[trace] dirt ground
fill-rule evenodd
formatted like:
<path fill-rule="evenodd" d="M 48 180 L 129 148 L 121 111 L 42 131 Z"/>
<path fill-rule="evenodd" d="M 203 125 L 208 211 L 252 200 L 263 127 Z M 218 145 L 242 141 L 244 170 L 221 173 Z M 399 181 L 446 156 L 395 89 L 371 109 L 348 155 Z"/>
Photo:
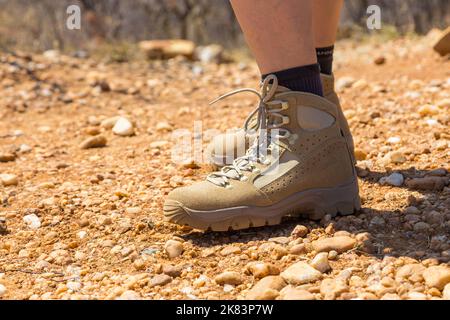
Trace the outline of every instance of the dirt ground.
<path fill-rule="evenodd" d="M 211 168 L 205 164 L 196 166 L 173 163 L 171 157 L 175 129 L 193 130 L 195 120 L 202 120 L 202 130 L 240 127 L 256 101 L 245 94 L 211 106 L 207 103 L 224 92 L 241 87 L 257 87 L 259 79 L 254 63 L 202 64 L 178 58 L 166 61 L 118 63 L 103 63 L 90 59 L 81 59 L 48 52 L 44 55 L 10 54 L 0 53 L 0 222 L 0 299 L 368 299 L 450 299 L 450 148 L 450 59 L 432 52 L 428 38 L 424 37 L 363 44 L 350 41 L 338 43 L 335 61 L 336 88 L 355 139 L 362 210 L 354 216 L 325 218 L 321 221 L 288 218 L 279 226 L 220 233 L 197 231 L 163 222 L 162 207 L 165 196 L 175 187 L 201 180 Z M 119 136 L 110 129 L 118 115 L 132 121 L 134 136 Z M 107 139 L 104 147 L 81 149 L 81 142 L 99 135 Z M 304 279 L 285 282 L 289 274 L 294 277 L 305 271 Z M 308 263 L 321 271 L 308 269 Z"/>

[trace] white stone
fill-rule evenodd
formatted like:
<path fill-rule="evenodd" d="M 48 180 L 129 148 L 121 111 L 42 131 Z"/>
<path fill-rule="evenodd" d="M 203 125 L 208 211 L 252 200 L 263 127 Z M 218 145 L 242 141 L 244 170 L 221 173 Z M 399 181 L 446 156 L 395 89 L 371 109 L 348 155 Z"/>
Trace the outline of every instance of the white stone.
<path fill-rule="evenodd" d="M 18 184 L 18 179 L 16 175 L 10 174 L 0 174 L 0 182 L 5 186 L 14 186 Z"/>
<path fill-rule="evenodd" d="M 36 214 L 30 214 L 23 217 L 23 221 L 27 224 L 29 228 L 33 229 L 37 229 L 41 226 L 41 222 L 39 218 Z"/>
<path fill-rule="evenodd" d="M 328 261 L 328 253 L 326 252 L 321 252 L 320 254 L 319 252 L 309 264 L 317 270 L 323 273 L 326 272 L 331 269 L 331 268 Z"/>
<path fill-rule="evenodd" d="M 82 286 L 80 282 L 72 281 L 67 282 L 67 285 L 66 285 L 68 289 L 74 291 L 72 292 L 76 292 L 80 290 Z"/>
<path fill-rule="evenodd" d="M 0 297 L 4 296 L 6 294 L 7 290 L 5 286 L 1 284 L 0 285 Z"/>
<path fill-rule="evenodd" d="M 398 173 L 392 173 L 392 174 L 386 177 L 382 177 L 379 182 L 383 185 L 387 184 L 393 186 L 400 186 L 403 184 L 404 180 L 404 178 L 402 174 Z"/>
<path fill-rule="evenodd" d="M 398 144 L 401 140 L 401 138 L 396 136 L 392 137 L 389 137 L 387 140 L 388 143 L 393 144 Z"/>
<path fill-rule="evenodd" d="M 120 117 L 115 124 L 112 130 L 114 134 L 121 136 L 130 136 L 134 134 L 134 128 L 132 123 L 127 119 L 123 117 Z"/>

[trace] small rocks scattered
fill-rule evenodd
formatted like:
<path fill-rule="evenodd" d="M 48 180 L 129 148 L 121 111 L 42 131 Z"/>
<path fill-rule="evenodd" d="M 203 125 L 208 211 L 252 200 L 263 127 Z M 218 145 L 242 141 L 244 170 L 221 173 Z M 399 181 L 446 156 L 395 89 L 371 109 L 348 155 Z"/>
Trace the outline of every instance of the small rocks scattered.
<path fill-rule="evenodd" d="M 432 266 L 428 268 L 423 272 L 423 277 L 427 286 L 436 288 L 439 290 L 443 290 L 445 286 L 449 283 L 450 283 L 450 267 L 446 266 Z"/>
<path fill-rule="evenodd" d="M 307 235 L 309 231 L 307 227 L 303 225 L 297 225 L 293 230 L 291 233 L 291 235 L 294 239 L 301 238 L 302 238 Z"/>
<path fill-rule="evenodd" d="M 14 161 L 16 157 L 15 154 L 11 153 L 0 153 L 0 162 L 9 162 Z"/>
<path fill-rule="evenodd" d="M 172 277 L 168 275 L 164 274 L 159 274 L 161 275 L 156 275 L 151 279 L 149 283 L 149 287 L 163 286 L 171 282 L 172 282 Z"/>
<path fill-rule="evenodd" d="M 279 268 L 272 264 L 267 263 L 263 262 L 253 262 L 249 264 L 248 264 L 246 268 L 247 272 L 254 276 L 256 279 L 260 279 L 270 275 L 278 275 L 280 272 Z"/>

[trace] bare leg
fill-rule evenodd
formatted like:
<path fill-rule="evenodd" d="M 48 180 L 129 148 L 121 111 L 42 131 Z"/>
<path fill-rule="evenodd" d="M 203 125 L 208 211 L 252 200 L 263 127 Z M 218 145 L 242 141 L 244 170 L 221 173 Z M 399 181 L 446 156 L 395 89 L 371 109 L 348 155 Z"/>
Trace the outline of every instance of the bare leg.
<path fill-rule="evenodd" d="M 313 4 L 316 0 L 231 0 L 232 7 L 243 31 L 247 42 L 255 57 L 261 73 L 266 74 L 291 68 L 313 64 L 317 62 L 315 51 L 315 47 L 312 16 Z"/>
<path fill-rule="evenodd" d="M 342 6 L 344 0 L 314 0 L 312 5 L 313 15 L 313 25 L 315 37 L 315 47 L 317 48 L 328 47 L 333 45 L 336 39 L 336 35 L 339 22 L 340 13 Z"/>

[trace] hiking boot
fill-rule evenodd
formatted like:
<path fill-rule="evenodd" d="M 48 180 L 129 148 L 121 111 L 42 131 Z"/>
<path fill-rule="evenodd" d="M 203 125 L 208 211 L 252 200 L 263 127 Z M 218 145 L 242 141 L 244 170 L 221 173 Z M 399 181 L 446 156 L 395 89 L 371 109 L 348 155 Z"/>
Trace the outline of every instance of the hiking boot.
<path fill-rule="evenodd" d="M 224 231 L 279 224 L 283 216 L 291 215 L 319 219 L 328 214 L 335 217 L 338 213 L 345 215 L 351 214 L 360 208 L 357 179 L 346 141 L 340 128 L 338 107 L 327 99 L 308 93 L 296 92 L 280 86 L 275 75 L 269 75 L 262 83 L 261 94 L 251 89 L 240 89 L 218 99 L 240 92 L 250 91 L 258 95 L 261 101 L 253 113 L 256 117 L 256 137 L 244 156 L 236 158 L 232 164 L 208 175 L 205 181 L 173 190 L 168 196 L 164 205 L 164 213 L 167 221 L 204 230 Z"/>
<path fill-rule="evenodd" d="M 227 164 L 231 164 L 235 158 L 243 156 L 254 138 L 254 136 L 248 135 L 244 129 L 240 129 L 236 131 L 219 135 L 218 134 L 208 146 L 205 152 L 210 162 L 217 167 L 221 167 Z M 356 164 L 354 153 L 354 145 L 353 138 L 350 131 L 348 123 L 344 115 L 337 95 L 334 89 L 334 76 L 332 75 L 321 74 L 324 97 L 325 98 L 337 106 L 338 118 L 338 122 L 345 138 L 350 152 L 353 164 Z M 257 121 L 250 122 L 250 127 L 255 125 Z"/>

